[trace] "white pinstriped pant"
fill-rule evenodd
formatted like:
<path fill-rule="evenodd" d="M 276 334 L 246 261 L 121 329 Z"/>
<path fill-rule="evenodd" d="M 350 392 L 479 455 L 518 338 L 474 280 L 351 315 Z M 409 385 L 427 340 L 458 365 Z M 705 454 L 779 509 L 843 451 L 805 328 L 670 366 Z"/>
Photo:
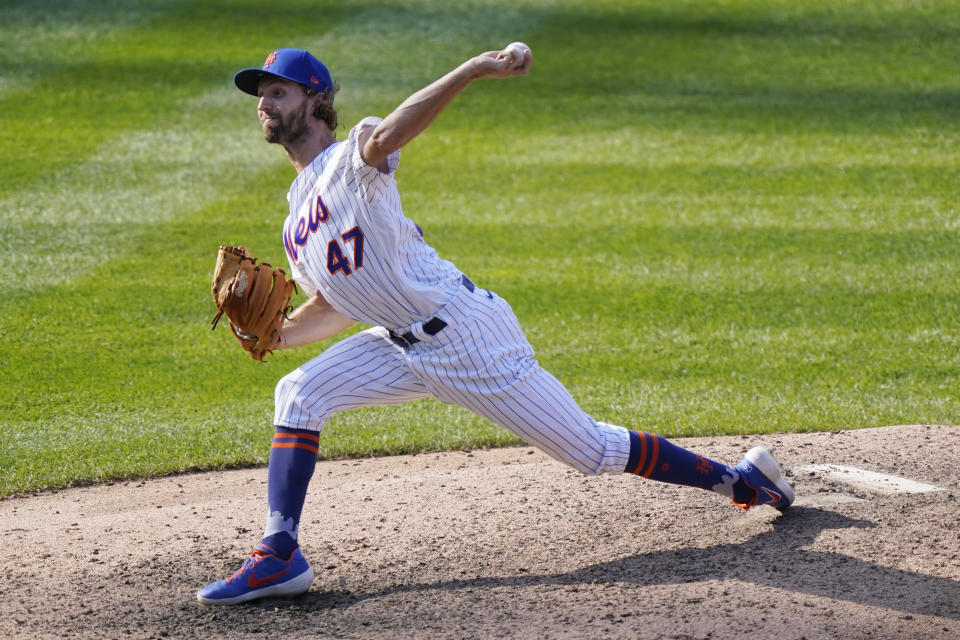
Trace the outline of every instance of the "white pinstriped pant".
<path fill-rule="evenodd" d="M 507 301 L 478 287 L 472 292 L 461 286 L 452 301 L 435 314 L 448 325 L 434 337 L 423 332 L 422 323 L 396 330 L 400 334 L 410 331 L 421 341 L 403 348 L 394 342 L 383 327 L 375 327 L 353 335 L 337 343 L 280 380 L 275 391 L 275 426 L 320 431 L 331 414 L 354 408 L 398 404 L 432 396 L 444 402 L 460 405 L 506 428 L 525 441 L 584 474 L 622 473 L 629 457 L 629 435 L 625 428 L 595 421 L 580 408 L 562 384 L 533 360 L 533 351 Z"/>

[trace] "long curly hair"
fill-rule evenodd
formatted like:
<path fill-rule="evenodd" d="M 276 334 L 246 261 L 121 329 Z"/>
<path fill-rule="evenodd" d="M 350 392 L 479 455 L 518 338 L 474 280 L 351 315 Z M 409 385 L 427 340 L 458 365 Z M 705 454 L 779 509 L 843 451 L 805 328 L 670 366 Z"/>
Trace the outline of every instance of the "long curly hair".
<path fill-rule="evenodd" d="M 340 87 L 338 83 L 334 83 L 332 88 L 322 92 L 318 92 L 305 86 L 304 90 L 307 95 L 319 94 L 322 98 L 316 105 L 313 114 L 316 118 L 326 123 L 331 132 L 334 132 L 338 125 L 338 115 L 334 105 L 334 98 Z"/>

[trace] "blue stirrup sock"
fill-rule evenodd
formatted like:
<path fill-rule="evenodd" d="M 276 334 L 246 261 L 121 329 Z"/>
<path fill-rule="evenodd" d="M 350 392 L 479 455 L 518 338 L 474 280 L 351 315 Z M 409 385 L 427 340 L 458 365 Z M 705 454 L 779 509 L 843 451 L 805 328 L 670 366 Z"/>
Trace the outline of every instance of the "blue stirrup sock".
<path fill-rule="evenodd" d="M 735 468 L 703 457 L 673 444 L 661 437 L 654 434 L 630 430 L 629 434 L 630 440 L 630 456 L 624 472 L 630 473 L 661 482 L 696 487 L 719 493 L 739 503 L 745 503 L 753 497 L 755 490 L 745 483 Z"/>
<path fill-rule="evenodd" d="M 318 454 L 319 436 L 316 431 L 290 429 L 278 426 L 274 435 L 268 460 L 268 509 L 263 544 L 273 549 L 277 557 L 287 559 L 298 546 L 297 539 L 299 523 L 306 496 L 307 489 L 315 468 Z"/>

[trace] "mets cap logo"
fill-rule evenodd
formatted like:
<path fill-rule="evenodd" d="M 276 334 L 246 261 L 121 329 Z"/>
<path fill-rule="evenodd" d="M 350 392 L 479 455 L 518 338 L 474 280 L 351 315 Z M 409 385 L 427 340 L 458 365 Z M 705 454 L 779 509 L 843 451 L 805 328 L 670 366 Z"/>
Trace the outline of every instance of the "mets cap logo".
<path fill-rule="evenodd" d="M 310 80 L 311 83 L 315 85 L 319 85 L 320 83 L 320 81 L 313 75 L 311 75 Z"/>
<path fill-rule="evenodd" d="M 263 69 L 268 69 L 275 61 L 280 51 L 278 50 L 271 53 L 266 59 L 263 66 Z"/>

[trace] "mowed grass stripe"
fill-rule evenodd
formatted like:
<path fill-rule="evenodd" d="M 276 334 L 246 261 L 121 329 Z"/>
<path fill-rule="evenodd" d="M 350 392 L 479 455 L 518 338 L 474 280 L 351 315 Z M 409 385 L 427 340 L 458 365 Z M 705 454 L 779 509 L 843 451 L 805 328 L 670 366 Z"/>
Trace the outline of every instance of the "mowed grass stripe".
<path fill-rule="evenodd" d="M 68 0 L 37 6 L 19 4 L 12 10 L 15 25 L 27 27 L 26 32 L 43 34 L 35 47 L 19 44 L 20 51 L 26 49 L 31 82 L 20 89 L 14 83 L 0 97 L 8 144 L 0 145 L 0 178 L 5 190 L 42 189 L 62 171 L 84 161 L 121 136 L 134 131 L 165 129 L 180 123 L 192 100 L 216 87 L 227 87 L 240 59 L 257 65 L 279 35 L 290 39 L 315 38 L 318 32 L 336 28 L 343 13 L 333 5 L 325 7 L 306 0 L 287 0 L 281 12 L 251 0 L 225 0 L 196 3 L 183 0 L 154 0 L 129 8 L 126 3 L 101 4 L 82 0 Z M 223 121 L 229 114 L 210 112 L 210 124 Z M 20 69 L 20 59 L 10 58 L 9 67 Z M 66 51 L 56 40 L 64 33 Z M 83 47 L 80 55 L 73 55 L 73 47 Z M 316 12 L 323 10 L 323 21 L 316 20 Z M 73 22 L 77 13 L 90 16 Z M 116 14 L 132 15 L 131 19 L 116 18 Z M 79 28 L 83 37 L 70 37 Z M 113 24 L 127 25 L 131 28 L 112 28 Z"/>
<path fill-rule="evenodd" d="M 272 164 L 279 165 L 281 158 L 251 152 L 257 137 L 204 126 L 211 118 L 194 112 L 177 129 L 141 132 L 124 136 L 75 169 L 61 172 L 46 191 L 23 192 L 0 201 L 5 234 L 0 242 L 0 288 L 23 292 L 86 276 L 98 265 L 132 250 L 146 227 L 154 227 L 173 217 L 187 214 L 221 198 L 224 185 L 235 184 L 237 175 L 255 173 Z"/>
<path fill-rule="evenodd" d="M 96 51 L 96 44 L 105 40 L 129 37 L 129 30 L 140 28 L 169 8 L 173 3 L 141 1 L 137 3 L 81 0 L 69 2 L 45 2 L 41 11 L 33 0 L 10 1 L 0 6 L 0 40 L 5 44 L 0 53 L 3 69 L 0 78 L 0 96 L 7 91 L 16 92 L 19 96 L 28 95 L 41 77 L 52 69 L 76 65 L 85 61 Z"/>

